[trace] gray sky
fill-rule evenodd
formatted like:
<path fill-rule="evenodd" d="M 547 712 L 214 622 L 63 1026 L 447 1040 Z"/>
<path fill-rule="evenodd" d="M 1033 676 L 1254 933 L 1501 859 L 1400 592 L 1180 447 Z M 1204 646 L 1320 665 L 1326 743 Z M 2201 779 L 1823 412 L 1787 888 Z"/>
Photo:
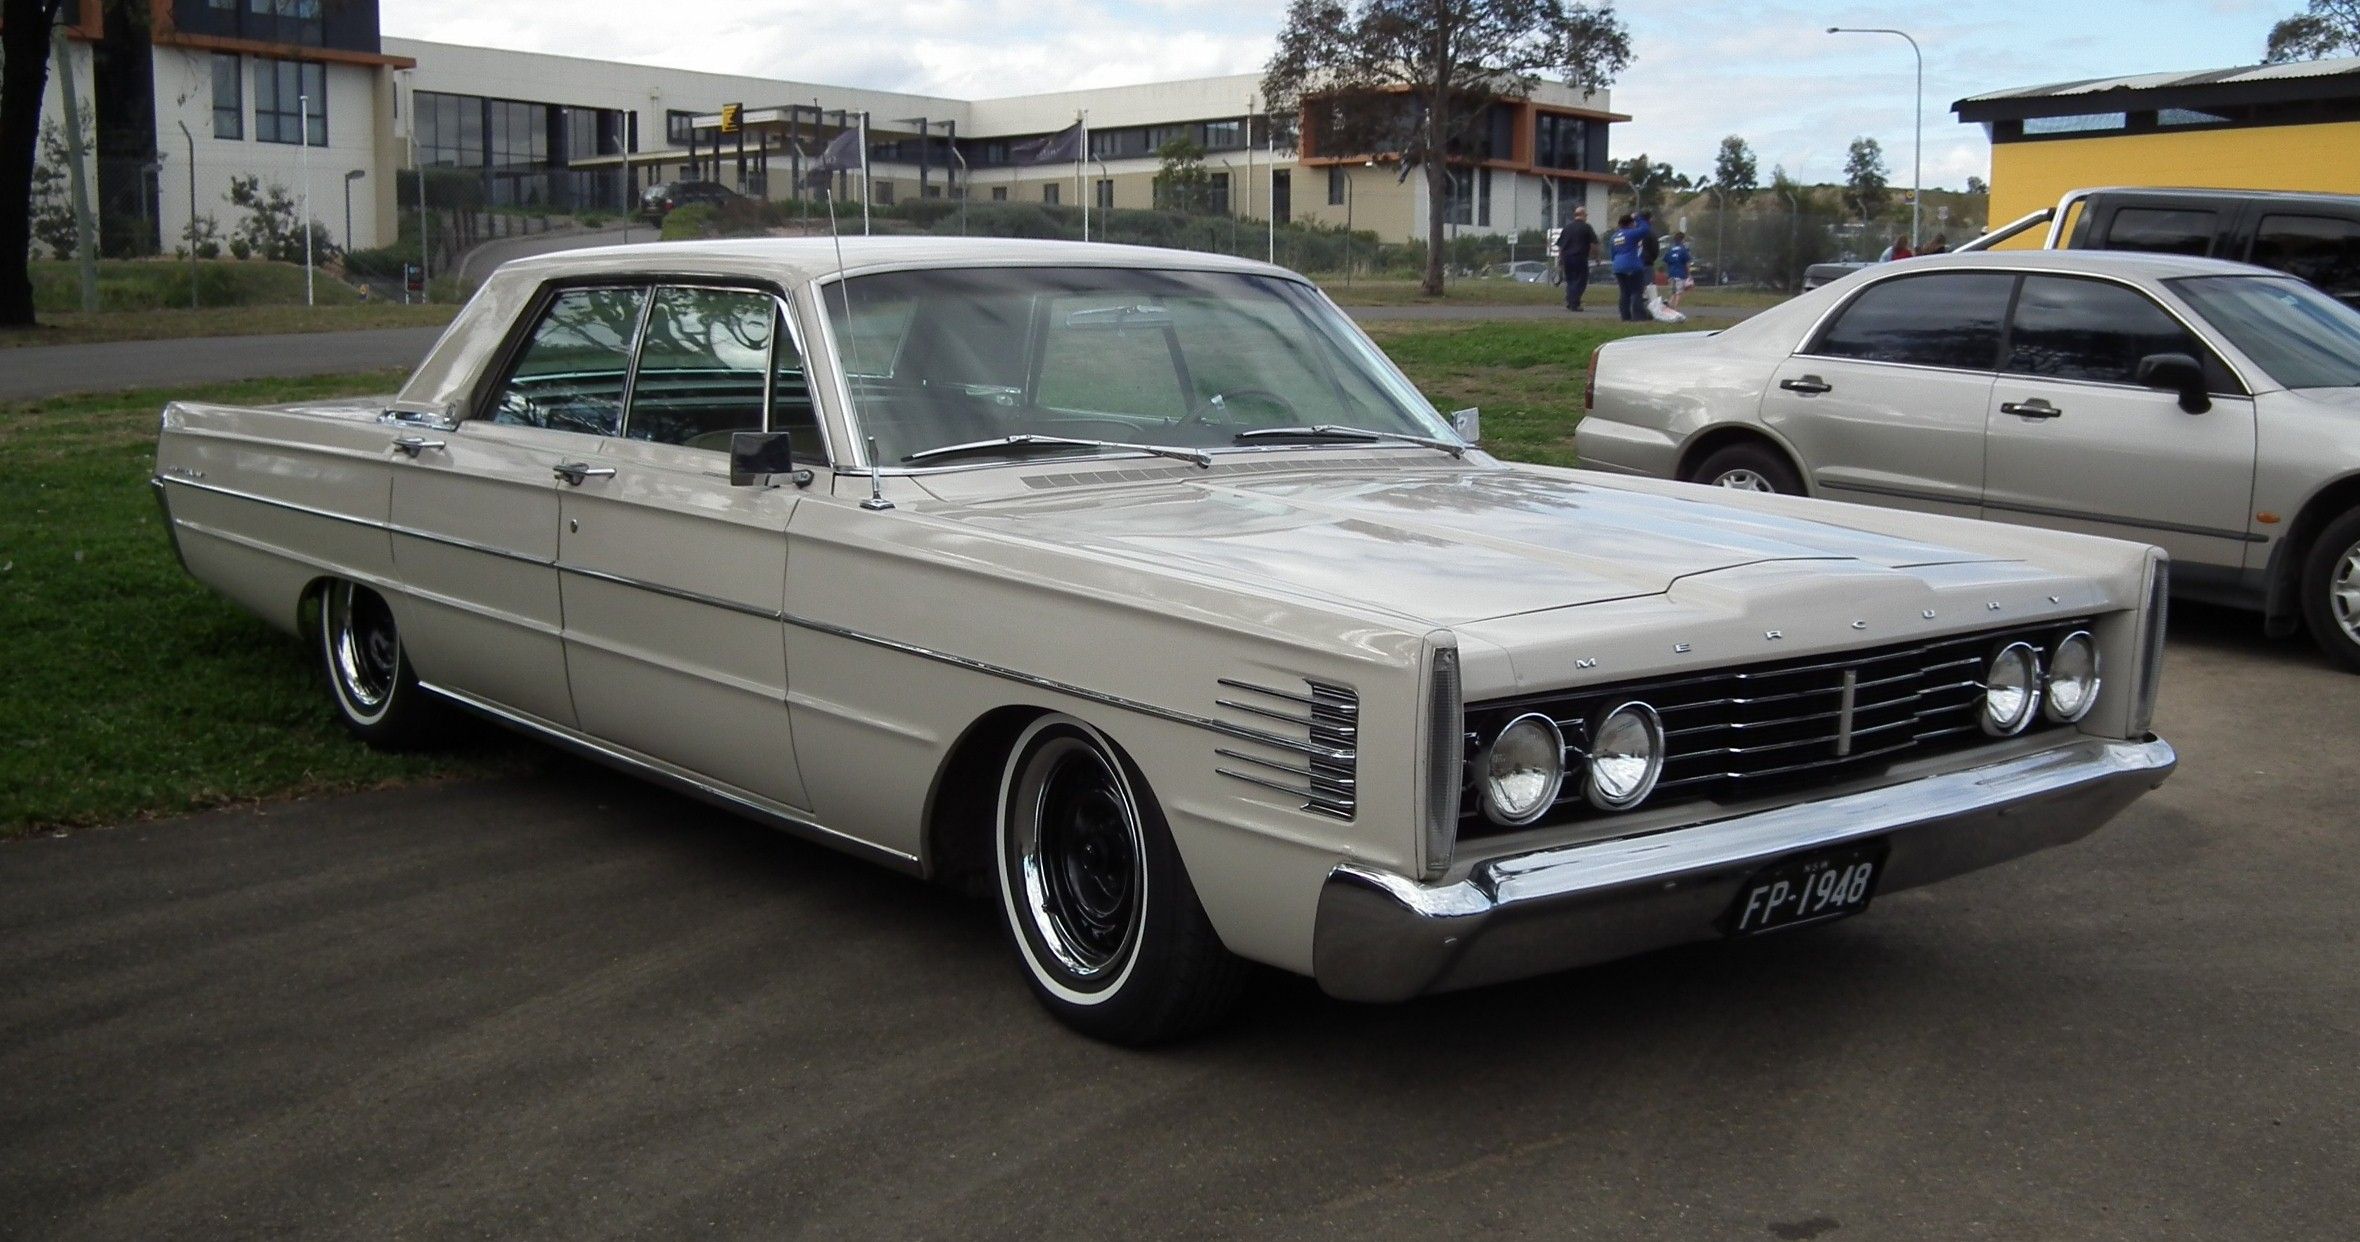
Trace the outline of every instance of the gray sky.
<path fill-rule="evenodd" d="M 1613 107 L 1636 118 L 1614 134 L 1616 157 L 1644 152 L 1690 174 L 1705 172 L 1722 135 L 1740 133 L 1754 145 L 1764 180 L 1777 163 L 1806 182 L 1838 179 L 1850 138 L 1868 134 L 1883 143 L 1897 185 L 1910 180 L 1913 67 L 1908 45 L 1892 36 L 1827 35 L 1830 24 L 1908 29 L 1925 49 L 1925 181 L 1953 187 L 1988 171 L 1988 147 L 1977 127 L 1961 125 L 1947 111 L 1957 98 L 1989 90 L 2118 73 L 2200 69 L 2258 61 L 2270 23 L 2301 8 L 2301 0 L 2050 0 L 1898 0 L 1890 3 L 1700 0 L 1674 5 L 1639 0 L 1618 10 L 1634 32 L 1638 60 L 1613 89 Z M 1257 71 L 1269 54 L 1284 0 L 876 0 L 745 0 L 670 9 L 636 0 L 592 0 L 495 6 L 457 0 L 383 0 L 383 28 L 390 35 L 963 97 L 978 97 Z"/>

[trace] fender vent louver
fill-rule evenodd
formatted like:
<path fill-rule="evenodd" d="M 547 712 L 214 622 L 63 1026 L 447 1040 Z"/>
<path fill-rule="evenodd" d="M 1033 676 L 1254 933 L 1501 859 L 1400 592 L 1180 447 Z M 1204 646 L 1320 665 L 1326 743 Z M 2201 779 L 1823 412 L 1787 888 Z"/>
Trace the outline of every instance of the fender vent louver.
<path fill-rule="evenodd" d="M 1306 679 L 1304 691 L 1295 692 L 1224 678 L 1215 704 L 1234 727 L 1228 732 L 1240 744 L 1215 747 L 1220 775 L 1302 799 L 1302 809 L 1349 821 L 1357 812 L 1358 693 L 1348 687 Z"/>

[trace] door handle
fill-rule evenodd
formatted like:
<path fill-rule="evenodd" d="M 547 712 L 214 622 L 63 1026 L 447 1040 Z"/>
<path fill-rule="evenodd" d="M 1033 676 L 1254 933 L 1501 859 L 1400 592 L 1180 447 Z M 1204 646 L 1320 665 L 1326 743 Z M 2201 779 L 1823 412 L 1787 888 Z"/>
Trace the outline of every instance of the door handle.
<path fill-rule="evenodd" d="M 2005 402 L 1999 407 L 2002 413 L 2030 419 L 2049 419 L 2059 417 L 2064 411 L 2045 400 L 2036 398 L 2026 402 Z"/>
<path fill-rule="evenodd" d="M 554 476 L 578 488 L 587 479 L 613 477 L 616 472 L 614 468 L 593 466 L 585 462 L 563 462 L 553 467 Z"/>
<path fill-rule="evenodd" d="M 394 439 L 392 446 L 393 450 L 415 459 L 425 450 L 441 450 L 447 448 L 447 442 L 440 440 L 430 440 L 414 435 L 403 435 Z"/>
<path fill-rule="evenodd" d="M 1805 375 L 1799 378 L 1782 380 L 1779 385 L 1782 389 L 1809 395 L 1823 394 L 1832 391 L 1832 386 L 1816 375 Z"/>

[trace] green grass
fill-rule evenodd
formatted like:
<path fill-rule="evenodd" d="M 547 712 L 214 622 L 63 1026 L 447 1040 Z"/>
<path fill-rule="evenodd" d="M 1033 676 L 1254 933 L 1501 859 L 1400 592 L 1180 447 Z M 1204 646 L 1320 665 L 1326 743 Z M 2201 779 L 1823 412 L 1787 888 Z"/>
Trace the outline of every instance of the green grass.
<path fill-rule="evenodd" d="M 305 273 L 302 265 L 263 261 L 211 260 L 191 261 L 159 258 L 134 260 L 103 260 L 96 263 L 99 312 L 189 308 L 192 275 L 200 306 L 306 305 Z M 30 263 L 37 313 L 81 310 L 79 266 L 74 261 L 48 260 Z M 321 306 L 346 305 L 359 301 L 358 291 L 323 272 L 314 272 L 312 300 Z"/>
<path fill-rule="evenodd" d="M 0 678 L 0 838 L 248 802 L 514 769 L 536 752 L 528 744 L 487 740 L 461 753 L 388 756 L 357 743 L 335 724 L 309 649 L 188 578 L 173 559 L 149 486 L 157 411 L 168 396 L 234 403 L 259 403 L 390 390 L 401 377 L 389 372 L 211 385 L 167 394 L 151 391 L 0 404 L 0 633 L 9 636 L 5 676 Z M 1599 342 L 1647 329 L 1571 321 L 1375 325 L 1375 335 L 1441 409 L 1482 406 L 1487 447 L 1507 458 L 1569 464 L 1587 355 Z"/>
<path fill-rule="evenodd" d="M 334 723 L 308 649 L 187 578 L 173 558 L 149 489 L 157 412 L 168 393 L 136 392 L 0 405 L 0 633 L 9 636 L 5 676 L 0 676 L 0 837 L 285 796 L 358 789 L 443 775 L 485 772 L 515 760 L 516 748 L 502 742 L 478 756 L 386 756 L 355 743 Z M 261 403 L 332 394 L 391 390 L 400 375 L 377 373 L 218 385 L 171 394 L 220 401 Z"/>
<path fill-rule="evenodd" d="M 1438 323 L 1378 323 L 1363 325 L 1431 401 L 1444 412 L 1471 406 L 1481 408 L 1484 448 L 1506 458 L 1558 466 L 1575 465 L 1573 433 L 1580 416 L 1589 355 L 1597 346 L 1616 338 L 1677 328 L 1570 320 Z"/>
<path fill-rule="evenodd" d="M 221 336 L 326 332 L 374 328 L 443 325 L 456 313 L 455 299 L 452 303 L 407 305 L 381 302 L 312 307 L 278 305 L 108 311 L 87 315 L 77 312 L 40 312 L 38 327 L 0 331 L 0 348 Z"/>

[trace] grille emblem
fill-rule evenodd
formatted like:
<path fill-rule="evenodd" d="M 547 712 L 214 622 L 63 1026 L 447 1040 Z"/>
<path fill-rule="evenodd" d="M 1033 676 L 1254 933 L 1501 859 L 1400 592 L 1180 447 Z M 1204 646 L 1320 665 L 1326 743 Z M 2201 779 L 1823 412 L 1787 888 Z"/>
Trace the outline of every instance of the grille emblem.
<path fill-rule="evenodd" d="M 1779 630 L 1770 630 L 1765 633 L 1765 641 L 1778 641 L 1784 638 L 1783 632 Z"/>
<path fill-rule="evenodd" d="M 1853 748 L 1854 720 L 1858 675 L 1857 669 L 1848 668 L 1843 672 L 1835 754 L 1839 757 L 1849 756 Z"/>

